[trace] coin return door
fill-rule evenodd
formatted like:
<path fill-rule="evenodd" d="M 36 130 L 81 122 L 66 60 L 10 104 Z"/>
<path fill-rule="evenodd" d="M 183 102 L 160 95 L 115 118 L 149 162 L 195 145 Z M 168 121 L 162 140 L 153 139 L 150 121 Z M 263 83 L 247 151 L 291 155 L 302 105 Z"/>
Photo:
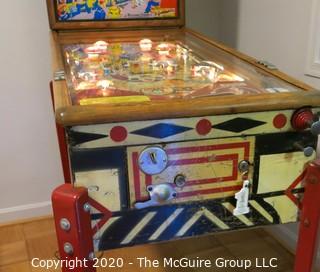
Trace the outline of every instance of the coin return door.
<path fill-rule="evenodd" d="M 138 209 L 147 207 L 180 202 L 197 201 L 235 196 L 235 194 L 242 189 L 244 180 L 252 180 L 253 171 L 254 137 L 249 137 L 245 138 L 219 139 L 204 141 L 198 141 L 168 144 L 163 146 L 159 145 L 132 147 L 127 149 L 128 159 L 129 183 L 130 193 L 130 206 Z"/>

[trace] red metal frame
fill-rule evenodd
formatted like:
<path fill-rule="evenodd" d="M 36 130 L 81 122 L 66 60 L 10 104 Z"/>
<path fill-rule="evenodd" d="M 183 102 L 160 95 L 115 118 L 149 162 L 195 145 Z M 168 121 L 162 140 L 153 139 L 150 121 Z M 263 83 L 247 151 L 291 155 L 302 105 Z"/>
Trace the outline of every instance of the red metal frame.
<path fill-rule="evenodd" d="M 93 233 L 91 225 L 91 220 L 90 211 L 87 210 L 90 199 L 86 188 L 76 188 L 69 184 L 64 184 L 55 190 L 52 195 L 52 203 L 54 215 L 56 231 L 57 236 L 62 267 L 62 272 L 68 272 L 72 271 L 77 272 L 94 272 L 97 270 L 93 266 L 93 261 L 89 258 L 92 258 L 94 250 L 93 245 Z M 64 230 L 61 226 L 61 220 L 67 220 L 70 224 L 70 228 Z M 68 243 L 73 247 L 72 253 L 65 253 L 65 244 Z M 78 261 L 76 267 L 72 269 L 69 264 L 72 262 Z M 67 264 L 65 261 L 71 261 Z"/>
<path fill-rule="evenodd" d="M 317 251 L 317 245 L 319 229 L 320 217 L 320 203 L 319 199 L 320 195 L 320 160 L 316 160 L 308 165 L 305 178 L 304 180 L 305 184 L 305 191 L 303 200 L 302 205 L 302 209 L 300 219 L 301 223 L 300 224 L 299 236 L 296 254 L 295 265 L 295 272 L 311 272 L 314 260 L 315 254 Z"/>
<path fill-rule="evenodd" d="M 68 152 L 68 148 L 65 128 L 57 123 L 56 124 L 56 129 L 59 147 L 60 152 L 60 156 L 63 170 L 64 180 L 65 183 L 71 183 L 72 181 L 72 177 L 70 168 L 70 164 Z M 53 84 L 54 83 L 50 82 L 50 89 L 53 107 L 54 110 L 54 101 L 53 88 Z"/>

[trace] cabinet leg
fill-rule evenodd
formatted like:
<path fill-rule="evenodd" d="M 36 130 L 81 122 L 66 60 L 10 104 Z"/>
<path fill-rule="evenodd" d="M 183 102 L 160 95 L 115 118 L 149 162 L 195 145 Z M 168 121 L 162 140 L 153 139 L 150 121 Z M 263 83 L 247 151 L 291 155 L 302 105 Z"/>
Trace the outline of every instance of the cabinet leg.
<path fill-rule="evenodd" d="M 52 195 L 52 203 L 57 237 L 58 241 L 62 270 L 64 272 L 93 272 L 97 271 L 93 267 L 94 248 L 93 247 L 93 233 L 91 223 L 89 200 L 87 189 L 83 188 L 76 188 L 69 184 L 65 184 L 55 189 Z"/>
<path fill-rule="evenodd" d="M 315 255 L 317 251 L 317 246 L 318 234 L 320 218 L 320 160 L 316 160 L 308 165 L 305 180 L 305 191 L 303 199 L 300 220 L 300 226 L 299 235 L 296 254 L 295 267 L 295 272 L 311 272 L 314 261 Z"/>

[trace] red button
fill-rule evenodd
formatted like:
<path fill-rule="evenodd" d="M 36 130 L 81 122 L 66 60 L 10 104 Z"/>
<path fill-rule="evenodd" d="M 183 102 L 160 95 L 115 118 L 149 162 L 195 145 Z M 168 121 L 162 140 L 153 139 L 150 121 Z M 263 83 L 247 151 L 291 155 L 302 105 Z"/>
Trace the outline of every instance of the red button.
<path fill-rule="evenodd" d="M 203 119 L 199 121 L 196 127 L 196 130 L 199 135 L 203 135 L 204 136 L 210 133 L 212 129 L 212 124 L 209 120 L 205 119 Z"/>
<path fill-rule="evenodd" d="M 273 124 L 275 128 L 280 129 L 285 127 L 287 123 L 287 117 L 283 114 L 278 114 L 278 115 L 274 117 Z"/>
<path fill-rule="evenodd" d="M 111 139 L 116 142 L 121 142 L 127 139 L 128 133 L 125 127 L 120 126 L 116 126 L 111 129 L 110 134 Z"/>

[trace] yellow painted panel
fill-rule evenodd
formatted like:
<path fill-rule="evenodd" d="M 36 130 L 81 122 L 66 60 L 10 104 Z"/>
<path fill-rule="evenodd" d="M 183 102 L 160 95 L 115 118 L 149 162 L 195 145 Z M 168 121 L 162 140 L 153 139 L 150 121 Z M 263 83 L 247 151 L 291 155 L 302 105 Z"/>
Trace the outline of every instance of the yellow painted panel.
<path fill-rule="evenodd" d="M 175 176 L 176 176 L 182 173 L 188 181 L 208 178 L 217 178 L 228 177 L 232 176 L 233 164 L 237 166 L 237 162 L 227 161 L 221 162 L 215 162 L 199 164 L 195 165 L 170 166 L 163 172 L 159 175 L 155 175 L 153 178 L 154 182 L 159 183 L 165 183 L 174 180 Z"/>
<path fill-rule="evenodd" d="M 111 169 L 107 170 L 102 170 L 83 172 L 75 172 L 75 181 L 76 179 L 75 185 L 78 187 L 84 187 L 88 188 L 89 196 L 111 211 L 120 211 L 121 208 L 120 197 L 119 178 L 117 169 Z"/>
<path fill-rule="evenodd" d="M 263 193 L 286 190 L 303 172 L 305 168 L 305 164 L 310 161 L 314 160 L 315 157 L 306 158 L 302 152 L 295 152 L 293 153 L 280 154 L 266 155 L 260 157 L 260 165 L 259 178 L 258 193 Z M 297 188 L 301 187 L 300 184 Z"/>
<path fill-rule="evenodd" d="M 215 199 L 232 196 L 241 189 L 243 183 L 243 179 L 238 169 L 238 165 L 241 160 L 248 159 L 253 165 L 255 137 L 238 138 L 219 139 L 168 144 L 161 147 L 168 153 L 169 165 L 162 173 L 152 176 L 147 176 L 139 169 L 137 161 L 139 155 L 147 146 L 130 147 L 127 149 L 130 196 L 130 201 L 132 205 L 137 201 L 142 201 L 150 198 L 146 188 L 150 184 L 155 185 L 157 184 L 170 183 L 174 186 L 174 180 L 177 175 L 184 175 L 186 178 L 186 185 L 182 188 L 175 188 L 178 194 L 178 198 L 171 202 L 177 202 L 196 201 L 208 199 Z M 250 167 L 249 175 L 249 179 L 252 179 L 252 167 Z"/>
<path fill-rule="evenodd" d="M 267 202 L 272 206 L 273 206 L 278 213 L 283 224 L 288 223 L 294 222 L 298 221 L 298 209 L 296 205 L 286 196 L 276 196 L 278 197 L 266 198 L 265 201 Z"/>

